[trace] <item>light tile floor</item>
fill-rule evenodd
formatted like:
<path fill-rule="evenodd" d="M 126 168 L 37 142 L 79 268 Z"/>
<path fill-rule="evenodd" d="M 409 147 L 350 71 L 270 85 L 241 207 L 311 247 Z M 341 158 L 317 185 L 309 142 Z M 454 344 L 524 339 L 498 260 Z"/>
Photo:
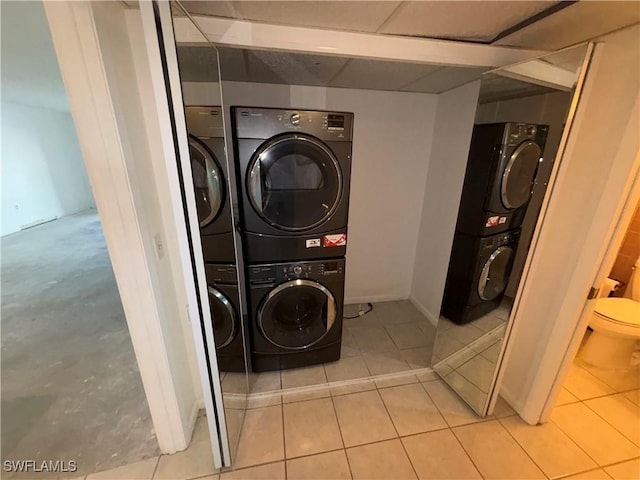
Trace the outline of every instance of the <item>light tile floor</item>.
<path fill-rule="evenodd" d="M 165 479 L 181 480 L 276 479 L 471 479 L 491 478 L 518 479 L 637 479 L 640 475 L 640 447 L 631 426 L 640 426 L 639 394 L 634 390 L 608 396 L 581 399 L 573 394 L 564 395 L 550 422 L 537 426 L 526 425 L 503 400 L 499 401 L 493 416 L 481 420 L 440 380 L 422 374 L 422 382 L 414 375 L 407 378 L 404 385 L 387 386 L 371 384 L 367 390 L 354 393 L 331 390 L 323 398 L 299 401 L 293 400 L 248 410 L 234 470 L 218 472 L 214 469 L 204 422 L 200 420 L 190 449 L 174 455 L 162 456 L 116 470 L 92 475 L 86 479 L 138 480 Z M 613 402 L 621 402 L 627 407 L 620 412 Z M 565 388 L 573 388 L 570 380 Z"/>
<path fill-rule="evenodd" d="M 442 381 L 433 374 L 424 373 L 311 392 L 285 394 L 269 399 L 269 405 L 249 405 L 233 470 L 219 472 L 214 469 L 205 419 L 199 419 L 191 446 L 183 452 L 151 458 L 138 463 L 87 476 L 86 480 L 135 480 L 168 479 L 174 480 L 281 479 L 502 479 L 633 480 L 640 479 L 640 369 L 615 373 L 587 367 L 577 362 L 569 373 L 549 422 L 543 425 L 529 426 L 500 398 L 492 417 L 480 418 Z M 299 381 L 284 375 L 285 383 L 294 385 Z M 350 360 L 350 368 L 359 369 L 360 361 Z M 333 375 L 326 365 L 321 367 L 326 376 Z"/>

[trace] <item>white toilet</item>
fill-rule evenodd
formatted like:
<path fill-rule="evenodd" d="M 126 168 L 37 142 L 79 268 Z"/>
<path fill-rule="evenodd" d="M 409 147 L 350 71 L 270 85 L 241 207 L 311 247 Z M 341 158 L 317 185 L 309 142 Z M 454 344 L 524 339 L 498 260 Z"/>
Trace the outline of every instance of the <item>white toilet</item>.
<path fill-rule="evenodd" d="M 634 354 L 638 348 L 638 340 L 640 340 L 640 257 L 635 264 L 623 298 L 610 297 L 597 299 L 589 325 L 593 330 L 582 349 L 580 355 L 581 360 L 596 367 L 607 369 L 626 369 L 631 367 Z M 610 289 L 605 289 L 602 293 L 605 297 L 610 293 Z M 606 282 L 611 286 L 616 282 Z"/>

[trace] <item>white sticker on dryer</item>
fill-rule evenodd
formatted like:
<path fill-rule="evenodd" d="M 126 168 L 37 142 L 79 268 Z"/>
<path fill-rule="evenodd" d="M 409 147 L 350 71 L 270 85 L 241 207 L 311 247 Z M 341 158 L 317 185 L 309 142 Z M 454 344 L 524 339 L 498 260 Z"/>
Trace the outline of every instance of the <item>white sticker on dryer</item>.
<path fill-rule="evenodd" d="M 306 240 L 306 248 L 320 247 L 321 245 L 321 239 L 310 239 Z"/>

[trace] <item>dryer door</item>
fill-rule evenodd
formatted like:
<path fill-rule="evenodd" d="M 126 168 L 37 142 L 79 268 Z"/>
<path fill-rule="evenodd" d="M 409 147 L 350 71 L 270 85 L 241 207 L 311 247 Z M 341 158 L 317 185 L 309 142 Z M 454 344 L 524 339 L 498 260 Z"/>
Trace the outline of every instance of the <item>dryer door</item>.
<path fill-rule="evenodd" d="M 247 175 L 247 193 L 252 206 L 261 218 L 276 228 L 287 231 L 302 231 L 314 228 L 329 219 L 337 207 L 341 198 L 343 180 L 339 163 L 329 148 L 320 140 L 304 134 L 285 134 L 271 139 L 261 146 L 254 155 L 249 165 Z"/>
<path fill-rule="evenodd" d="M 237 335 L 239 322 L 236 312 L 232 304 L 225 295 L 213 287 L 209 286 L 208 288 L 211 317 L 213 322 L 215 343 L 217 349 L 225 347 L 231 343 Z"/>
<path fill-rule="evenodd" d="M 300 350 L 310 347 L 322 339 L 331 328 L 336 319 L 337 304 L 334 297 L 329 290 L 318 282 L 304 279 L 298 279 L 281 284 L 269 293 L 259 309 L 257 320 L 260 331 L 267 340 L 278 347 L 290 350 Z"/>
<path fill-rule="evenodd" d="M 511 156 L 503 173 L 501 185 L 501 200 L 505 208 L 514 209 L 521 207 L 528 201 L 532 193 L 535 179 L 542 151 L 538 145 L 532 141 L 526 141 L 516 147 Z"/>
<path fill-rule="evenodd" d="M 514 251 L 511 247 L 505 246 L 501 246 L 494 251 L 484 265 L 480 275 L 477 289 L 479 297 L 483 300 L 491 300 L 499 296 L 505 289 L 509 279 L 513 263 Z"/>
<path fill-rule="evenodd" d="M 220 167 L 214 156 L 211 152 L 203 143 L 193 136 L 189 136 L 189 148 L 198 217 L 200 227 L 203 227 L 211 223 L 217 216 L 222 209 L 225 191 L 224 188 L 224 178 Z"/>

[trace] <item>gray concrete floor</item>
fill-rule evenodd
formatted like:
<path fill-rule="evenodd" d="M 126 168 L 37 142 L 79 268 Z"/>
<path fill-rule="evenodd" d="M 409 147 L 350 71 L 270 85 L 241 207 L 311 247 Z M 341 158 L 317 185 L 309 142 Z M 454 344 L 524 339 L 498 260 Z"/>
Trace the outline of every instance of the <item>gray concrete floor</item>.
<path fill-rule="evenodd" d="M 1 365 L 2 369 L 1 432 L 2 460 L 76 460 L 79 469 L 72 477 L 112 468 L 156 455 L 159 451 L 147 403 L 99 219 L 95 212 L 84 212 L 4 237 L 1 241 L 1 328 Z M 65 475 L 43 474 L 20 475 L 15 478 L 63 478 Z M 14 478 L 4 471 L 1 478 Z"/>

